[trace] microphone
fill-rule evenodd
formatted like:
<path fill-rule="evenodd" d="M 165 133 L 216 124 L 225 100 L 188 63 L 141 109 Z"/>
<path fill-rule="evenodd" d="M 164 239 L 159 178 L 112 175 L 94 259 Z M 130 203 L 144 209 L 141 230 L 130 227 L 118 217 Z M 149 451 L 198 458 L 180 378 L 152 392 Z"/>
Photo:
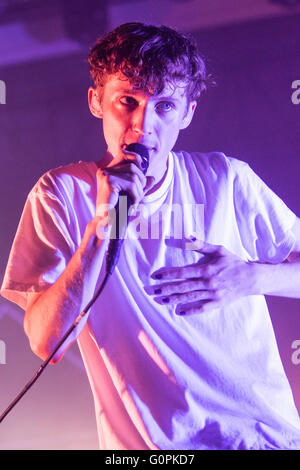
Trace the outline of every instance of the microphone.
<path fill-rule="evenodd" d="M 71 326 L 54 348 L 51 354 L 46 358 L 30 381 L 26 385 L 23 389 L 0 416 L 0 424 L 7 415 L 21 399 L 29 389 L 37 380 L 56 353 L 62 346 L 71 333 L 72 333 L 82 319 L 88 312 L 103 290 L 109 276 L 112 272 L 118 260 L 121 247 L 123 242 L 123 238 L 118 238 L 116 239 L 111 239 L 107 254 L 106 275 L 100 286 L 92 298 L 82 312 L 77 317 Z M 131 151 L 140 155 L 143 161 L 143 172 L 145 175 L 149 164 L 149 153 L 147 148 L 141 144 L 137 143 L 127 145 L 126 150 Z M 124 190 L 123 193 L 132 204 L 132 197 Z M 118 201 L 116 208 L 116 213 L 117 217 L 116 220 L 118 223 L 119 212 Z M 128 210 L 127 213 L 127 222 L 123 228 L 125 233 L 128 223 Z"/>
<path fill-rule="evenodd" d="M 126 191 L 119 191 L 119 198 L 115 208 L 116 234 L 116 238 L 111 239 L 109 245 L 106 256 L 106 275 L 111 275 L 117 263 L 119 258 L 120 252 L 124 239 L 129 220 L 128 208 L 133 204 L 132 196 Z M 142 160 L 142 171 L 145 176 L 149 165 L 149 153 L 147 148 L 143 145 L 139 143 L 131 143 L 126 147 L 126 151 L 132 152 L 136 153 L 141 156 Z M 126 220 L 120 221 L 120 196 L 122 196 L 122 203 L 125 199 L 125 208 L 122 213 L 126 212 Z M 127 207 L 127 201 L 129 202 Z"/>

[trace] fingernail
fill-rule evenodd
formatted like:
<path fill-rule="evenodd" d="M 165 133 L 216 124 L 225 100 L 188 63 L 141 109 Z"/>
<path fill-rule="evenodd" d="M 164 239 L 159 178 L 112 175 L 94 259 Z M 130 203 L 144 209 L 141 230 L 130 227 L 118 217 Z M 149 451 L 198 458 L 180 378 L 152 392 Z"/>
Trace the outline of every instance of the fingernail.
<path fill-rule="evenodd" d="M 162 274 L 160 273 L 156 274 L 154 276 L 155 279 L 162 279 Z"/>

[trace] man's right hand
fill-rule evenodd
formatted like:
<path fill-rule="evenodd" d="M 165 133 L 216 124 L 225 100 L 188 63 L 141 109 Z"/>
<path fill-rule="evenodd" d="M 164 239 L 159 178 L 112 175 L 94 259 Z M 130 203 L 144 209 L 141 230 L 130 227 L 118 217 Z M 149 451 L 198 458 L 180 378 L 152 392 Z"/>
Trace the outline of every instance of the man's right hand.
<path fill-rule="evenodd" d="M 135 205 L 139 204 L 145 193 L 154 183 L 154 177 L 144 176 L 142 165 L 142 158 L 137 153 L 128 152 L 125 150 L 121 158 L 115 159 L 105 167 L 99 168 L 96 175 L 97 179 L 97 198 L 96 215 L 103 216 L 108 209 L 116 206 L 119 196 L 120 191 L 125 191 L 129 193 Z"/>

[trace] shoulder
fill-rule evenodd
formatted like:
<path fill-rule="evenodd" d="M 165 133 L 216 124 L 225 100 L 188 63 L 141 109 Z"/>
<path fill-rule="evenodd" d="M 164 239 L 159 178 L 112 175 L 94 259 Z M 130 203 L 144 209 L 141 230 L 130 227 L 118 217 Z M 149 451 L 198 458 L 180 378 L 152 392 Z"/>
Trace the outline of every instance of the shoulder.
<path fill-rule="evenodd" d="M 245 162 L 236 158 L 229 156 L 222 152 L 215 151 L 209 152 L 192 152 L 180 151 L 178 152 L 173 152 L 178 166 L 182 168 L 185 167 L 189 171 L 196 171 L 202 176 L 218 178 L 233 178 L 249 170 L 249 165 Z"/>
<path fill-rule="evenodd" d="M 50 169 L 41 176 L 32 189 L 30 195 L 41 193 L 45 195 L 55 194 L 64 197 L 65 194 L 72 194 L 79 189 L 84 192 L 89 190 L 95 183 L 97 167 L 95 162 L 87 162 L 79 161 L 79 162 L 62 165 L 53 169 Z"/>

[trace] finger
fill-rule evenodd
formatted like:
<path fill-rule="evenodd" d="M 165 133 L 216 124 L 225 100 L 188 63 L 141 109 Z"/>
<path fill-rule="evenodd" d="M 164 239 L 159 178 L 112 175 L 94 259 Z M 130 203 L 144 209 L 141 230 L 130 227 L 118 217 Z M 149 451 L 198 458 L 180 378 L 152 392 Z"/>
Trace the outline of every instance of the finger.
<path fill-rule="evenodd" d="M 137 166 L 140 170 L 140 171 L 144 171 L 143 164 L 143 160 L 141 156 L 137 153 L 130 151 L 126 150 L 126 146 L 123 146 L 123 147 L 122 151 L 118 154 L 114 155 L 114 158 L 108 163 L 107 167 L 113 167 L 117 165 L 119 165 L 126 162 L 131 162 Z"/>
<path fill-rule="evenodd" d="M 106 180 L 106 183 L 110 186 L 112 191 L 118 193 L 122 191 L 129 193 L 132 199 L 132 204 L 138 204 L 143 197 L 144 193 L 142 184 L 137 173 L 123 173 L 113 170 L 103 170 L 103 176 Z"/>
<path fill-rule="evenodd" d="M 175 304 L 179 304 L 198 301 L 204 301 L 213 300 L 214 296 L 213 291 L 201 290 L 197 290 L 189 292 L 183 293 L 178 293 L 167 296 L 154 297 L 154 300 L 158 303 L 164 305 L 171 304 L 169 305 Z"/>
<path fill-rule="evenodd" d="M 215 300 L 209 299 L 198 302 L 192 304 L 188 304 L 178 305 L 178 306 L 175 311 L 175 314 L 182 317 L 187 317 L 195 315 L 203 314 L 214 311 L 215 310 L 219 308 L 218 304 Z"/>
<path fill-rule="evenodd" d="M 128 179 L 130 179 L 130 175 L 137 175 L 140 181 L 143 188 L 145 187 L 147 183 L 147 179 L 145 175 L 142 173 L 135 163 L 123 161 L 117 165 L 111 167 L 107 167 L 103 168 L 103 173 L 109 175 L 121 175 L 127 178 Z"/>
<path fill-rule="evenodd" d="M 144 287 L 145 291 L 150 295 L 156 295 L 167 296 L 176 293 L 184 293 L 189 292 L 195 290 L 199 290 L 208 289 L 207 282 L 204 278 L 191 278 L 191 280 L 178 282 L 161 284 L 148 286 Z"/>
<path fill-rule="evenodd" d="M 146 168 L 145 165 L 145 164 L 141 156 L 137 153 L 130 151 L 126 151 L 128 150 L 124 149 L 123 152 L 125 155 L 125 159 L 135 161 L 135 162 L 141 171 L 144 172 Z M 131 158 L 132 157 L 134 158 Z"/>
<path fill-rule="evenodd" d="M 152 279 L 161 280 L 173 280 L 178 279 L 197 278 L 201 277 L 199 274 L 199 266 L 198 262 L 193 264 L 180 267 L 176 267 L 162 268 L 152 273 L 151 276 Z"/>
<path fill-rule="evenodd" d="M 110 169 L 104 169 L 104 175 L 110 175 L 118 177 L 118 176 L 122 175 L 122 178 L 127 179 L 128 181 L 132 180 L 132 175 L 136 175 L 139 179 L 143 192 L 142 196 L 150 189 L 152 188 L 155 182 L 155 178 L 152 176 L 146 176 L 142 173 L 140 171 L 135 165 L 131 163 L 130 165 L 125 164 L 120 167 L 114 167 Z"/>
<path fill-rule="evenodd" d="M 129 175 L 129 179 L 127 187 L 125 186 L 124 190 L 128 192 L 132 197 L 133 198 L 132 202 L 134 205 L 138 205 L 143 196 L 143 188 L 139 179 L 137 175 Z"/>

